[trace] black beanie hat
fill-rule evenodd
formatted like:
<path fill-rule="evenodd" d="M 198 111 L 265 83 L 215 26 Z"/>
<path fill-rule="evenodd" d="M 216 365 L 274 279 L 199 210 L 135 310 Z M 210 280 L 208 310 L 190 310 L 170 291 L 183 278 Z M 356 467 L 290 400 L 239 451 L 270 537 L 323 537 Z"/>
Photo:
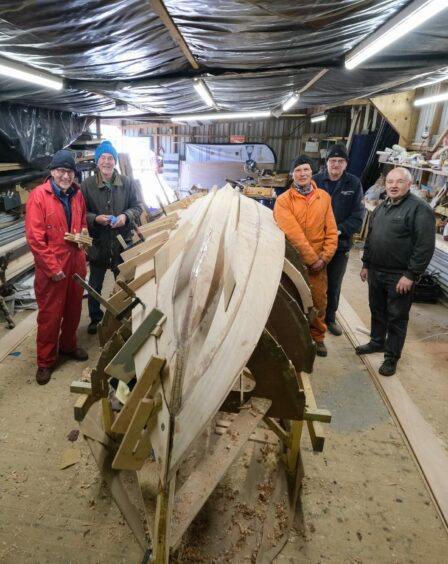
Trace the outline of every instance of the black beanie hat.
<path fill-rule="evenodd" d="M 345 159 L 347 162 L 349 159 L 348 152 L 346 147 L 342 144 L 333 144 L 335 145 L 331 146 L 327 153 L 327 159 L 337 157 Z"/>
<path fill-rule="evenodd" d="M 49 166 L 49 171 L 60 167 L 70 169 L 76 172 L 76 165 L 74 156 L 72 152 L 68 150 L 64 149 L 58 151 L 55 153 Z"/>
<path fill-rule="evenodd" d="M 309 164 L 312 170 L 313 170 L 313 163 L 311 159 L 308 156 L 304 155 L 299 155 L 291 162 L 290 171 L 290 173 L 293 173 L 294 169 L 298 166 L 305 164 Z"/>

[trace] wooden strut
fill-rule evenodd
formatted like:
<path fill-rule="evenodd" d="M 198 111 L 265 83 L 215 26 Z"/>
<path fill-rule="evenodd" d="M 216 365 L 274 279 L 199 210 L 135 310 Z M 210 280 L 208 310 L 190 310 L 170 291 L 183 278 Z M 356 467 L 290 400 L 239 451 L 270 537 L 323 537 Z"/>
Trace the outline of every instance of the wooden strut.
<path fill-rule="evenodd" d="M 400 382 L 398 375 L 386 378 L 378 375 L 378 369 L 382 359 L 374 357 L 377 355 L 362 355 L 362 359 L 387 407 L 402 433 L 423 477 L 444 525 L 448 531 L 448 456 L 432 428 L 423 417 Z M 354 327 L 363 332 L 369 333 L 360 319 L 345 298 L 341 296 L 338 312 L 338 319 L 352 344 L 357 347 L 360 343 Z"/>

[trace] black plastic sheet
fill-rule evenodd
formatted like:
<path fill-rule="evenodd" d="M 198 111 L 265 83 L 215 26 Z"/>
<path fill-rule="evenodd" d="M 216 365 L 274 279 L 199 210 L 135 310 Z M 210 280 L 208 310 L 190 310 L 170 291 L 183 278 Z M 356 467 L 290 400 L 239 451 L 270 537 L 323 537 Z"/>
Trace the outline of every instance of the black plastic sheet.
<path fill-rule="evenodd" d="M 149 0 L 68 0 L 64 2 L 53 0 L 16 1 L 6 0 L 0 2 L 0 53 L 11 60 L 64 77 L 67 88 L 59 93 L 0 76 L 0 100 L 31 106 L 90 115 L 112 116 L 124 113 L 116 108 L 116 103 L 127 102 L 129 113 L 168 117 L 178 113 L 204 112 L 209 110 L 193 89 L 193 78 L 199 75 L 203 77 L 219 107 L 226 111 L 269 109 L 285 100 L 289 91 L 302 88 L 314 74 L 325 68 L 330 71 L 303 94 L 294 111 L 316 105 L 336 104 L 350 99 L 393 92 L 417 84 L 419 75 L 429 71 L 435 73 L 448 64 L 448 9 L 433 18 L 354 71 L 344 70 L 344 57 L 352 49 L 409 4 L 409 0 L 319 0 L 277 1 L 217 0 L 213 3 L 194 0 L 165 0 L 164 5 L 199 65 L 199 69 L 193 69 L 167 27 L 153 11 Z"/>
<path fill-rule="evenodd" d="M 29 164 L 36 168 L 45 168 L 56 151 L 67 146 L 78 137 L 88 125 L 89 118 L 70 113 L 29 107 L 0 102 L 0 137 L 8 149 L 10 154 L 14 154 L 19 161 Z"/>

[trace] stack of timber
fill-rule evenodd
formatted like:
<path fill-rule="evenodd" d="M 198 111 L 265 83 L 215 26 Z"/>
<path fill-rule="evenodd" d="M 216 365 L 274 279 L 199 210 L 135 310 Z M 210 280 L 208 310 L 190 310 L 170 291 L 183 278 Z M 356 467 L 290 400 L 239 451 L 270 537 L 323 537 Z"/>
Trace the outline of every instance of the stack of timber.
<path fill-rule="evenodd" d="M 298 254 L 286 242 L 268 209 L 228 187 L 169 205 L 162 217 L 141 227 L 146 239 L 124 251 L 115 293 L 106 303 L 106 311 L 98 332 L 102 351 L 96 367 L 91 370 L 91 385 L 79 387 L 83 392 L 76 405 L 76 418 L 116 501 L 144 551 L 148 549 L 143 524 L 139 521 L 137 508 L 131 504 L 121 480 L 121 471 L 137 471 L 152 545 L 152 562 L 166 563 L 178 548 L 186 531 L 223 476 L 238 457 L 261 421 L 276 440 L 290 488 L 282 498 L 290 524 L 301 481 L 300 439 L 303 421 L 307 421 L 315 451 L 323 450 L 324 436 L 317 421 L 328 422 L 331 414 L 316 407 L 305 372 L 312 372 L 315 352 L 308 325 L 314 313 L 306 272 Z M 177 480 L 201 438 L 210 428 L 217 413 L 237 414 L 211 451 L 200 457 L 185 481 Z M 113 412 L 108 396 L 110 376 L 130 386 L 129 397 L 118 415 Z M 263 540 L 254 533 L 253 561 L 271 560 L 287 540 L 287 529 L 268 550 Z M 271 518 L 261 519 L 269 527 Z M 244 557 L 234 554 L 232 562 Z M 287 423 L 284 429 L 279 423 L 279 419 Z"/>

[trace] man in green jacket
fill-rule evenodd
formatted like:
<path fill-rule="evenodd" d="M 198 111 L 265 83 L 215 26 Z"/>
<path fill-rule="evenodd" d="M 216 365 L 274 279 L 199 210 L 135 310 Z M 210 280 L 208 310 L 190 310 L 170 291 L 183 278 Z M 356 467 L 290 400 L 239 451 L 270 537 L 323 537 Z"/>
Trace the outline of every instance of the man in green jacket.
<path fill-rule="evenodd" d="M 122 260 L 120 254 L 124 250 L 117 239 L 117 235 L 121 235 L 127 243 L 131 243 L 135 227 L 140 224 L 140 218 L 143 208 L 139 187 L 135 181 L 118 173 L 115 168 L 118 158 L 117 152 L 109 141 L 103 141 L 96 150 L 95 157 L 97 169 L 95 174 L 82 182 L 81 188 L 86 204 L 88 230 L 94 242 L 88 251 L 88 257 L 90 269 L 89 285 L 101 294 L 106 270 L 111 269 L 115 277 L 119 274 L 118 265 Z M 88 333 L 94 335 L 97 331 L 97 324 L 101 321 L 103 314 L 97 301 L 89 295 L 88 302 L 89 314 L 91 321 L 88 327 Z"/>
<path fill-rule="evenodd" d="M 375 209 L 372 215 L 362 258 L 363 264 L 360 274 L 362 282 L 368 280 L 369 290 L 369 304 L 371 312 L 371 339 L 367 344 L 356 347 L 356 354 L 367 354 L 384 351 L 384 361 L 378 372 L 384 376 L 393 376 L 405 341 L 410 310 L 412 303 L 415 283 L 424 272 L 432 257 L 435 246 L 435 218 L 432 208 L 423 200 L 410 192 L 412 176 L 407 168 L 397 167 L 389 172 L 386 178 L 387 199 Z"/>

